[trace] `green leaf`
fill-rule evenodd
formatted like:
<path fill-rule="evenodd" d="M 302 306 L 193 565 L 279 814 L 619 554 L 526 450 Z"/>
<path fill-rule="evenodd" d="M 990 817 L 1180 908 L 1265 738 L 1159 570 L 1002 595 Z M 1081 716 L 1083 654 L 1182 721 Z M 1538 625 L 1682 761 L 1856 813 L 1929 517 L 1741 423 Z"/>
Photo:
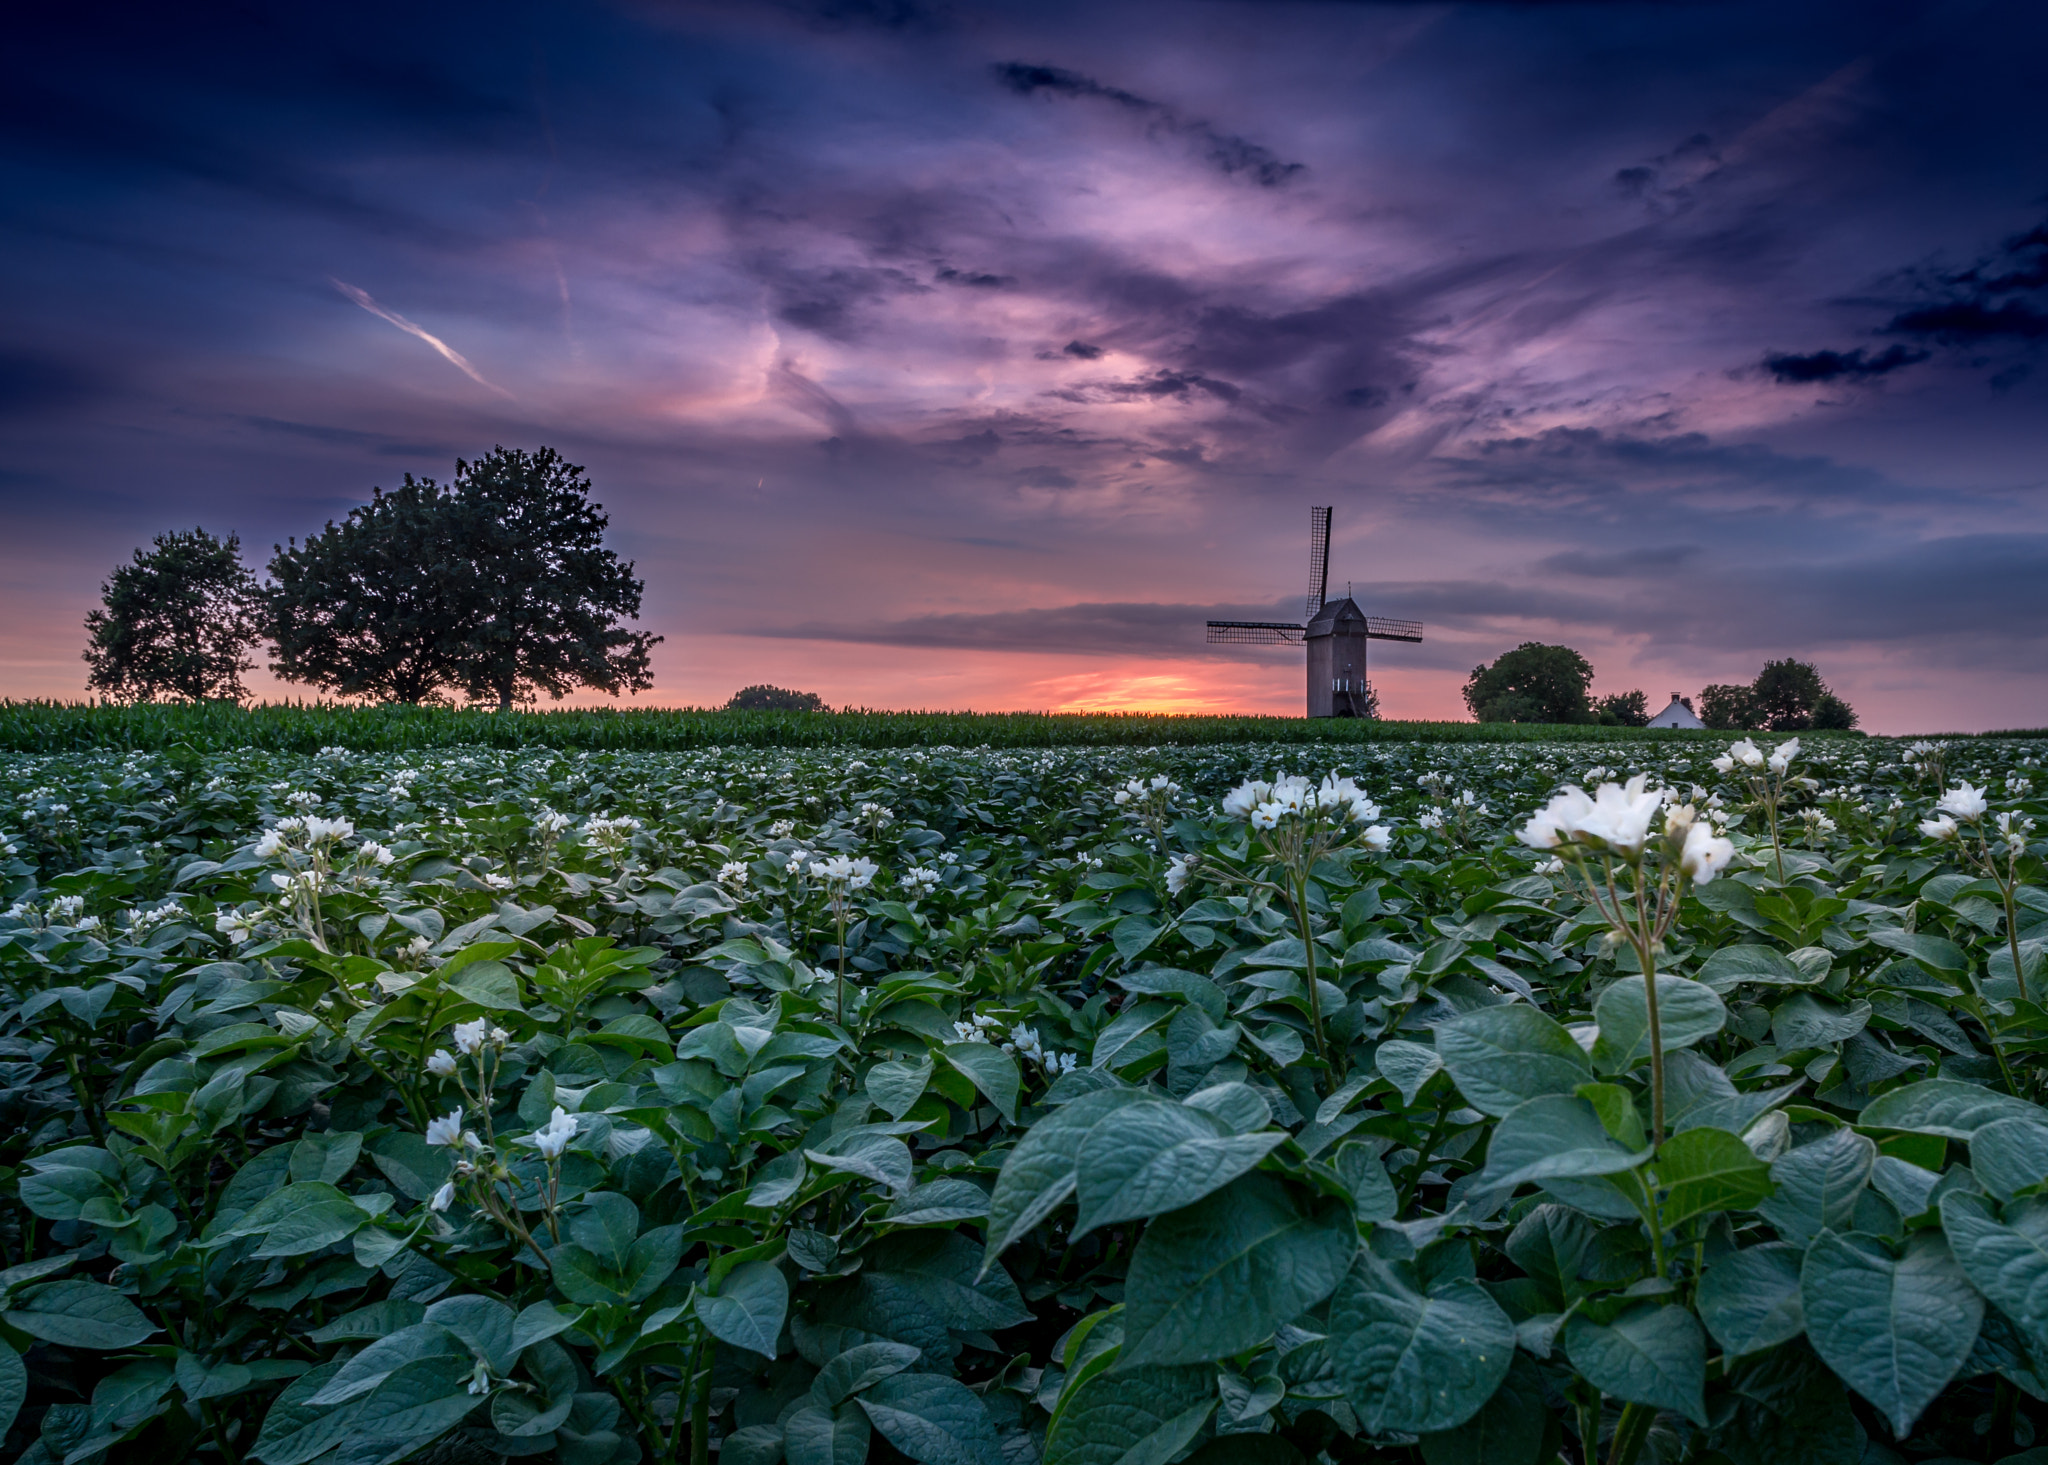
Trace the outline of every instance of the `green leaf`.
<path fill-rule="evenodd" d="M 858 1345 L 833 1357 L 820 1369 L 811 1386 L 812 1395 L 827 1407 L 835 1406 L 880 1380 L 911 1367 L 920 1358 L 919 1350 L 902 1343 L 879 1341 Z"/>
<path fill-rule="evenodd" d="M 1045 1435 L 1044 1465 L 1168 1465 L 1196 1435 L 1218 1404 L 1211 1368 L 1146 1368 L 1094 1376 L 1062 1398 Z"/>
<path fill-rule="evenodd" d="M 1016 1063 L 1012 1056 L 991 1045 L 982 1043 L 957 1043 L 946 1046 L 942 1051 L 948 1063 L 966 1077 L 1009 1122 L 1016 1123 L 1017 1106 L 1021 1091 L 1021 1080 Z"/>
<path fill-rule="evenodd" d="M 807 1407 L 790 1414 L 783 1422 L 783 1453 L 788 1465 L 862 1465 L 869 1451 L 870 1435 L 869 1420 L 859 1407 L 848 1404 L 835 1409 Z"/>
<path fill-rule="evenodd" d="M 914 1163 L 908 1145 L 892 1135 L 863 1133 L 844 1140 L 834 1137 L 825 1149 L 802 1151 L 805 1157 L 826 1169 L 857 1175 L 883 1185 L 895 1196 L 902 1196 L 912 1190 Z"/>
<path fill-rule="evenodd" d="M 1383 1042 L 1375 1052 L 1374 1061 L 1379 1074 L 1393 1084 L 1400 1093 L 1404 1104 L 1413 1104 L 1418 1094 L 1431 1077 L 1444 1069 L 1444 1062 L 1439 1049 L 1404 1040 L 1395 1039 Z"/>
<path fill-rule="evenodd" d="M 336 1184 L 354 1167 L 361 1150 L 363 1137 L 359 1131 L 329 1132 L 305 1135 L 292 1146 L 289 1172 L 292 1180 Z"/>
<path fill-rule="evenodd" d="M 2016 1207 L 2012 1223 L 1999 1223 L 1979 1198 L 1953 1191 L 1941 1199 L 1940 1207 L 1944 1233 L 1955 1259 L 1978 1290 L 2033 1339 L 2037 1347 L 2048 1346 L 2048 1210 L 2036 1204 Z"/>
<path fill-rule="evenodd" d="M 451 1175 L 455 1157 L 453 1151 L 445 1147 L 427 1145 L 423 1136 L 411 1131 L 397 1131 L 375 1140 L 371 1155 L 372 1162 L 406 1198 L 415 1201 L 426 1201 Z"/>
<path fill-rule="evenodd" d="M 956 1380 L 936 1374 L 898 1373 L 883 1379 L 858 1396 L 859 1405 L 880 1433 L 900 1452 L 923 1465 L 1002 1465 L 1002 1450 L 981 1398 Z"/>
<path fill-rule="evenodd" d="M 158 1328 L 126 1296 L 99 1282 L 71 1278 L 30 1288 L 14 1297 L 4 1316 L 5 1323 L 35 1338 L 66 1347 L 111 1350 L 135 1346 L 154 1334 Z"/>
<path fill-rule="evenodd" d="M 1970 1139 L 1970 1167 L 1979 1182 L 2002 1202 L 2048 1181 L 2048 1127 L 2025 1118 L 2010 1118 L 1996 1121 L 1977 1130 Z"/>
<path fill-rule="evenodd" d="M 1590 1384 L 1614 1398 L 1679 1412 L 1703 1427 L 1707 1424 L 1703 1393 L 1705 1377 L 1705 1341 L 1699 1325 L 1690 1312 L 1678 1305 L 1632 1307 L 1608 1325 L 1598 1325 L 1582 1314 L 1573 1317 L 1565 1328 L 1564 1347 L 1570 1362 Z"/>
<path fill-rule="evenodd" d="M 1546 1095 L 1567 1094 L 1594 1076 L 1591 1060 L 1570 1033 L 1548 1016 L 1523 1003 L 1484 1007 L 1437 1025 L 1436 1050 L 1467 1102 L 1488 1115 L 1503 1117 L 1527 1100 Z"/>
<path fill-rule="evenodd" d="M 371 1393 L 399 1369 L 423 1360 L 451 1358 L 466 1361 L 471 1357 L 468 1347 L 447 1330 L 431 1323 L 422 1322 L 373 1342 L 347 1360 L 322 1388 L 308 1397 L 307 1403 L 317 1406 L 339 1404 Z"/>
<path fill-rule="evenodd" d="M 1433 1433 L 1457 1428 L 1476 1414 L 1504 1380 L 1515 1350 L 1515 1330 L 1506 1313 L 1477 1282 L 1457 1279 L 1427 1293 L 1418 1289 L 1404 1270 L 1363 1251 L 1330 1303 L 1330 1348 L 1337 1375 L 1368 1433 Z"/>
<path fill-rule="evenodd" d="M 1598 1241 L 1598 1230 L 1584 1214 L 1555 1203 L 1540 1203 L 1518 1222 L 1504 1244 L 1507 1254 L 1526 1274 L 1540 1282 L 1549 1294 L 1554 1307 L 1560 1309 L 1587 1289 L 1581 1275 Z"/>
<path fill-rule="evenodd" d="M 1253 1172 L 1190 1206 L 1155 1219 L 1145 1230 L 1133 1255 L 1125 1285 L 1124 1346 L 1118 1369 L 1157 1364 L 1189 1364 L 1227 1357 L 1263 1343 L 1275 1330 L 1330 1294 L 1347 1272 L 1358 1242 L 1355 1221 L 1342 1201 L 1298 1195 L 1274 1176 Z"/>
<path fill-rule="evenodd" d="M 1795 1246 L 1772 1242 L 1724 1254 L 1708 1267 L 1699 1285 L 1697 1303 L 1703 1323 L 1730 1359 L 1758 1352 L 1791 1340 L 1804 1332 L 1805 1322 L 1800 1296 L 1800 1252 Z"/>
<path fill-rule="evenodd" d="M 868 1096 L 894 1119 L 900 1120 L 924 1093 L 933 1071 L 932 1060 L 928 1056 L 918 1064 L 893 1061 L 879 1063 L 869 1070 L 863 1083 Z"/>
<path fill-rule="evenodd" d="M 1801 1272 L 1801 1293 L 1808 1339 L 1823 1361 L 1888 1419 L 1899 1439 L 1905 1437 L 1920 1414 L 1957 1373 L 1976 1340 L 1985 1305 L 1939 1235 L 1921 1232 L 1896 1260 L 1878 1240 L 1823 1231 L 1809 1249 Z"/>
<path fill-rule="evenodd" d="M 1888 927 L 1876 927 L 1870 930 L 1868 939 L 1874 944 L 1896 951 L 1913 959 L 1938 976 L 1963 973 L 1968 969 L 1967 957 L 1955 943 L 1941 936 L 1925 932 L 1911 933 Z"/>
<path fill-rule="evenodd" d="M 1658 1152 L 1654 1169 L 1657 1186 L 1663 1191 L 1659 1212 L 1667 1231 L 1695 1216 L 1720 1211 L 1752 1209 L 1774 1192 L 1771 1172 L 1738 1136 L 1717 1128 L 1695 1128 L 1671 1137 Z"/>
<path fill-rule="evenodd" d="M 1383 1164 L 1369 1145 L 1351 1141 L 1339 1147 L 1331 1163 L 1353 1197 L 1356 1220 L 1373 1222 L 1394 1220 L 1399 1210 L 1399 1197 Z"/>
<path fill-rule="evenodd" d="M 995 1332 L 1032 1319 L 1012 1278 L 999 1266 L 980 1273 L 976 1246 L 965 1236 L 949 1231 L 905 1231 L 877 1240 L 866 1249 L 866 1263 L 869 1274 L 909 1287 L 953 1328 Z"/>
<path fill-rule="evenodd" d="M 339 1360 L 318 1366 L 292 1382 L 272 1404 L 265 1416 L 252 1453 L 267 1465 L 301 1465 L 327 1452 L 353 1431 L 362 1401 L 340 1407 L 317 1406 L 311 1403 L 343 1365 Z"/>
<path fill-rule="evenodd" d="M 27 1396 L 27 1375 L 20 1356 L 10 1347 L 0 1344 L 0 1440 L 4 1438 L 10 1430 Z"/>
<path fill-rule="evenodd" d="M 297 1182 L 261 1200 L 227 1232 L 227 1236 L 263 1236 L 255 1257 L 289 1257 L 317 1251 L 349 1236 L 372 1219 L 355 1201 L 332 1185 L 320 1182 Z"/>
<path fill-rule="evenodd" d="M 1111 940 L 1119 955 L 1126 961 L 1133 960 L 1153 944 L 1164 927 L 1145 916 L 1131 913 L 1118 921 L 1111 933 Z"/>
<path fill-rule="evenodd" d="M 1642 975 L 1619 978 L 1602 992 L 1593 1009 L 1599 1032 L 1591 1057 L 1609 1071 L 1624 1071 L 1650 1057 L 1647 987 Z M 1682 977 L 1658 975 L 1657 982 L 1661 1043 L 1665 1053 L 1685 1048 L 1721 1031 L 1727 1016 L 1725 1005 L 1710 987 Z"/>
<path fill-rule="evenodd" d="M 1632 1151 L 1609 1135 L 1593 1106 L 1584 1099 L 1568 1095 L 1550 1095 L 1527 1100 L 1501 1121 L 1491 1138 L 1486 1166 L 1474 1188 L 1489 1193 L 1509 1193 L 1521 1184 L 1561 1178 L 1600 1176 L 1626 1172 L 1649 1157 L 1650 1150 Z"/>
<path fill-rule="evenodd" d="M 985 1217 L 989 1210 L 989 1195 L 973 1181 L 954 1178 L 942 1178 L 917 1185 L 911 1193 L 893 1202 L 879 1219 L 895 1226 L 927 1226 Z"/>
<path fill-rule="evenodd" d="M 428 1358 L 404 1365 L 383 1381 L 365 1402 L 357 1420 L 359 1429 L 344 1440 L 334 1457 L 335 1465 L 390 1465 L 428 1445 L 454 1427 L 484 1400 L 467 1390 L 470 1366 L 464 1359 Z"/>
<path fill-rule="evenodd" d="M 1846 1007 L 1806 993 L 1798 993 L 1781 1003 L 1773 1012 L 1772 1036 L 1779 1049 L 1786 1052 L 1825 1047 L 1848 1040 L 1864 1029 L 1871 1015 L 1870 1004 L 1862 1001 Z"/>
<path fill-rule="evenodd" d="M 1082 1144 L 1094 1126 L 1114 1112 L 1135 1103 L 1148 1102 L 1136 1091 L 1117 1089 L 1084 1095 L 1031 1126 L 1004 1162 L 990 1198 L 984 1271 L 1006 1250 L 1049 1215 L 1077 1189 L 1077 1163 Z"/>
<path fill-rule="evenodd" d="M 1857 1201 L 1866 1186 L 1877 1152 L 1875 1143 L 1845 1127 L 1780 1156 L 1769 1168 L 1776 1192 L 1756 1208 L 1784 1239 L 1803 1246 L 1824 1230 L 1844 1231 L 1852 1225 Z"/>
<path fill-rule="evenodd" d="M 1913 1083 L 1878 1096 L 1859 1114 L 1857 1123 L 1864 1128 L 1890 1129 L 1971 1140 L 1978 1130 L 2003 1119 L 2018 1118 L 2048 1127 L 2048 1111 L 2025 1101 L 1983 1087 L 1957 1080 L 1936 1078 Z"/>
<path fill-rule="evenodd" d="M 1711 953 L 1702 965 L 1697 977 L 1699 982 L 1724 995 L 1743 982 L 1777 986 L 1799 986 L 1808 984 L 1808 977 L 1775 948 L 1745 944 L 1721 948 Z"/>
<path fill-rule="evenodd" d="M 507 965 L 497 960 L 482 960 L 465 965 L 447 984 L 448 990 L 479 1007 L 495 1011 L 524 1011 L 517 976 Z"/>
<path fill-rule="evenodd" d="M 755 1425 L 733 1431 L 724 1437 L 720 1453 L 720 1465 L 779 1465 L 783 1458 L 784 1437 L 781 1430 L 772 1425 Z"/>
<path fill-rule="evenodd" d="M 1649 1147 L 1649 1140 L 1644 1123 L 1629 1089 L 1614 1083 L 1595 1082 L 1579 1084 L 1573 1092 L 1591 1104 L 1608 1134 L 1632 1152 Z"/>
<path fill-rule="evenodd" d="M 441 1299 L 427 1308 L 423 1320 L 446 1329 L 462 1341 L 476 1357 L 486 1361 L 499 1374 L 510 1373 L 520 1351 L 514 1344 L 515 1316 L 510 1307 L 494 1298 L 470 1294 Z"/>
<path fill-rule="evenodd" d="M 1528 1354 L 1517 1352 L 1504 1381 L 1478 1413 L 1454 1430 L 1424 1435 L 1419 1444 L 1426 1465 L 1537 1465 L 1542 1458 L 1549 1415 L 1541 1372 Z"/>
<path fill-rule="evenodd" d="M 788 1306 L 789 1288 L 780 1268 L 769 1262 L 757 1261 L 741 1264 L 728 1275 L 715 1296 L 699 1290 L 694 1305 L 698 1318 L 717 1339 L 730 1345 L 774 1359 Z"/>
<path fill-rule="evenodd" d="M 1095 1126 L 1084 1140 L 1077 1162 L 1079 1210 L 1074 1236 L 1117 1221 L 1139 1219 L 1182 1208 L 1229 1183 L 1251 1168 L 1287 1136 L 1277 1129 L 1242 1136 L 1224 1133 L 1225 1126 L 1206 1113 L 1178 1104 L 1149 1100 L 1119 1111 L 1112 1122 Z"/>

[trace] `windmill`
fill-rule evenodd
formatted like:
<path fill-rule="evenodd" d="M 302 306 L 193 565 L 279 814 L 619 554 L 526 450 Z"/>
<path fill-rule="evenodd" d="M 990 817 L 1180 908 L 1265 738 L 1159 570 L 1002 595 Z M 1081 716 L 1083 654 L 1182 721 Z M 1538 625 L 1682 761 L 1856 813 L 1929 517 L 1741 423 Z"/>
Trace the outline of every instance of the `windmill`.
<path fill-rule="evenodd" d="M 1312 507 L 1307 624 L 1237 621 L 1207 621 L 1207 641 L 1214 643 L 1307 645 L 1307 717 L 1362 717 L 1368 714 L 1367 643 L 1373 639 L 1420 643 L 1423 630 L 1421 622 L 1364 615 L 1348 594 L 1334 601 L 1327 599 L 1329 542 L 1332 507 Z"/>

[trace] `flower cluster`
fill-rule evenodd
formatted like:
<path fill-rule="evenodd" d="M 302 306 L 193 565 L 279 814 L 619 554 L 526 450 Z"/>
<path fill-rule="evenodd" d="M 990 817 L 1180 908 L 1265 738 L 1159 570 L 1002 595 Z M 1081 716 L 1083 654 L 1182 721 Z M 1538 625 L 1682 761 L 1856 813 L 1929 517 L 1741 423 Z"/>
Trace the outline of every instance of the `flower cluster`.
<path fill-rule="evenodd" d="M 952 1025 L 958 1041 L 999 1046 L 1001 1050 L 1036 1064 L 1051 1079 L 1077 1069 L 1079 1061 L 1074 1053 L 1056 1052 L 1045 1047 L 1035 1029 L 1023 1024 L 1006 1024 L 1001 1020 L 977 1012 Z"/>
<path fill-rule="evenodd" d="M 822 861 L 813 861 L 808 868 L 811 878 L 826 882 L 837 890 L 852 892 L 863 890 L 871 884 L 880 867 L 867 858 L 838 855 Z"/>
<path fill-rule="evenodd" d="M 729 861 L 722 864 L 717 874 L 717 882 L 738 891 L 746 889 L 750 877 L 749 868 L 744 861 Z"/>
<path fill-rule="evenodd" d="M 913 866 L 899 878 L 900 887 L 914 897 L 927 895 L 937 888 L 942 878 L 939 871 L 925 866 Z"/>
<path fill-rule="evenodd" d="M 1382 811 L 1350 778 L 1331 773 L 1319 785 L 1302 776 L 1288 775 L 1270 783 L 1256 780 L 1244 782 L 1224 798 L 1221 809 L 1228 816 L 1245 819 L 1255 830 L 1274 830 L 1284 822 L 1320 816 L 1346 820 L 1366 827 L 1365 838 L 1372 849 L 1387 849 L 1391 832 L 1384 826 L 1374 826 Z"/>
<path fill-rule="evenodd" d="M 1533 849 L 1559 853 L 1561 858 L 1582 858 L 1587 852 L 1620 857 L 1633 863 L 1642 857 L 1660 813 L 1662 841 L 1681 872 L 1696 885 L 1709 884 L 1733 859 L 1735 847 L 1689 804 L 1667 804 L 1671 791 L 1647 788 L 1647 775 L 1637 774 L 1622 785 L 1604 783 L 1590 796 L 1577 786 L 1566 786 L 1518 832 L 1521 842 Z"/>

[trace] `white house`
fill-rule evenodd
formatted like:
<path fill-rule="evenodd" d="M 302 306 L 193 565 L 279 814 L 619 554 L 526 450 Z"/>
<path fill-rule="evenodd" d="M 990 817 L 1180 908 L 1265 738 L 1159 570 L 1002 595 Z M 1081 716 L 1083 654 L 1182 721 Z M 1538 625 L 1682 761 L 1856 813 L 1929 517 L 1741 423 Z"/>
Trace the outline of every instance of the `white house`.
<path fill-rule="evenodd" d="M 1677 728 L 1700 729 L 1705 726 L 1685 700 L 1678 693 L 1673 693 L 1670 704 L 1662 711 L 1648 721 L 1647 726 L 1653 728 Z"/>

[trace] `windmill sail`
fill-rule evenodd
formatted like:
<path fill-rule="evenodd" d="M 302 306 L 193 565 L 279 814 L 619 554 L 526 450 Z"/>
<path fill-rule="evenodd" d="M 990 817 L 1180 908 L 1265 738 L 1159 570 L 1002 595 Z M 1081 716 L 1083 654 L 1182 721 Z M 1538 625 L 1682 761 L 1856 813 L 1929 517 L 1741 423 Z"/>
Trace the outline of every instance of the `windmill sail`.
<path fill-rule="evenodd" d="M 1310 568 L 1306 615 L 1312 621 L 1324 605 L 1327 595 L 1328 562 L 1332 507 L 1312 507 L 1311 516 Z"/>
<path fill-rule="evenodd" d="M 1207 626 L 1207 640 L 1211 643 L 1261 644 L 1301 643 L 1304 637 L 1305 627 L 1289 623 L 1278 623 L 1227 621 L 1208 621 Z"/>

